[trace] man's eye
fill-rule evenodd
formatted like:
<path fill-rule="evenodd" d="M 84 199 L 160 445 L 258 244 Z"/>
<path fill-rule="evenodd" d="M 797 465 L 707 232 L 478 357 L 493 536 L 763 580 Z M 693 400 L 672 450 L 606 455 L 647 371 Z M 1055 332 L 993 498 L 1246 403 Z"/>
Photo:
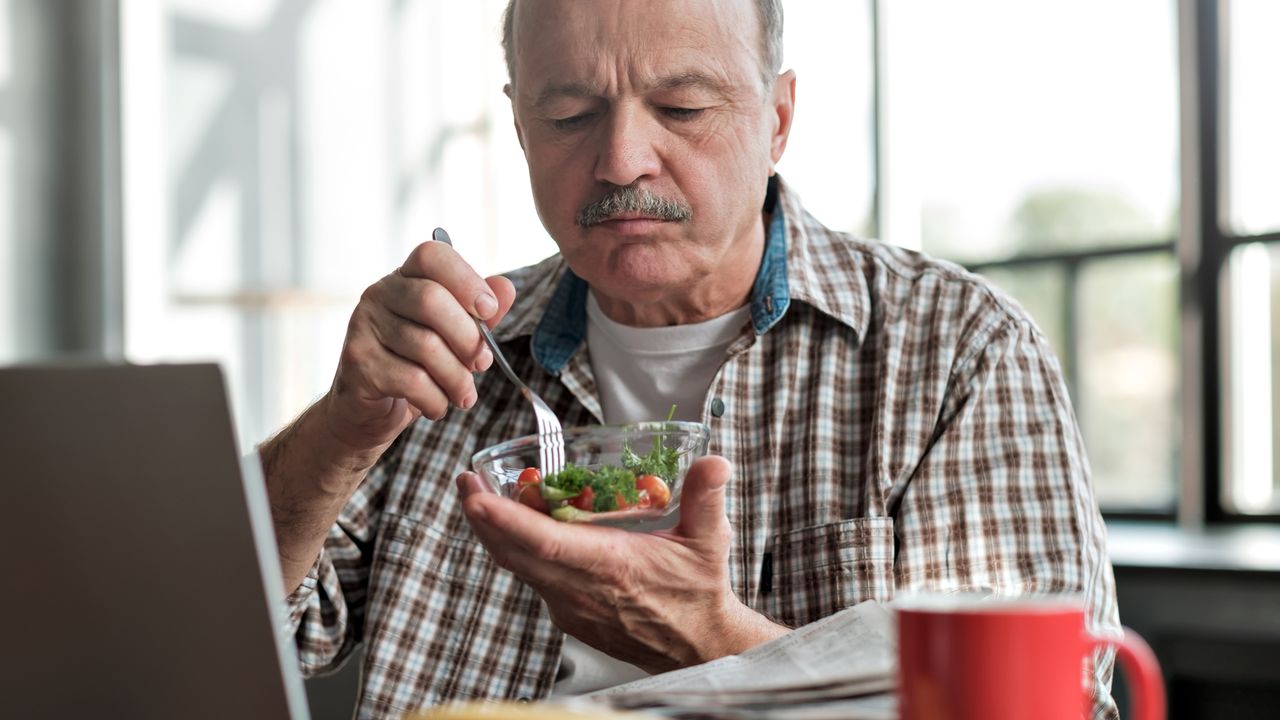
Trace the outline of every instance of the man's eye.
<path fill-rule="evenodd" d="M 572 130 L 580 127 L 595 115 L 592 113 L 583 113 L 573 116 L 552 120 L 553 126 L 558 130 Z"/>
<path fill-rule="evenodd" d="M 704 111 L 704 109 L 698 108 L 666 107 L 662 107 L 662 112 L 674 120 L 684 121 L 693 120 L 699 117 Z"/>

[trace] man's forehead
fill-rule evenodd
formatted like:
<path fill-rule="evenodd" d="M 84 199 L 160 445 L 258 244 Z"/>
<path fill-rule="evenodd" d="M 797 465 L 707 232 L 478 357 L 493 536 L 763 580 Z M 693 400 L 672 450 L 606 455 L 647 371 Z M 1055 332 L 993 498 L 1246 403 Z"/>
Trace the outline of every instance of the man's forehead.
<path fill-rule="evenodd" d="M 647 88 L 733 85 L 758 71 L 758 29 L 754 0 L 518 0 L 514 22 L 515 61 L 520 67 L 518 74 L 529 81 L 521 91 L 539 96 L 555 85 L 576 94 L 590 87 L 621 80 Z"/>

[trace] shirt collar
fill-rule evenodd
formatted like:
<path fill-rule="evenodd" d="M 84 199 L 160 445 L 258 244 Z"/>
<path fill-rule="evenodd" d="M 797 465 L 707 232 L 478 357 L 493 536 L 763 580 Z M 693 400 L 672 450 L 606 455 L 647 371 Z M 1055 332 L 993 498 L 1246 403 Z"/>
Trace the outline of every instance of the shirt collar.
<path fill-rule="evenodd" d="M 849 234 L 828 229 L 805 210 L 800 199 L 779 176 L 777 204 L 785 218 L 786 270 L 787 289 L 791 300 L 806 304 L 852 329 L 860 342 L 866 335 L 870 318 L 872 301 L 870 283 L 874 270 L 871 254 L 876 241 L 857 239 Z"/>
<path fill-rule="evenodd" d="M 854 329 L 859 338 L 865 336 L 870 306 L 869 287 L 860 262 L 858 271 L 849 273 L 847 263 L 833 262 L 832 252 L 848 256 L 853 250 L 849 237 L 826 229 L 804 211 L 799 200 L 778 176 L 771 178 L 763 210 L 771 213 L 762 260 L 750 296 L 752 328 L 757 336 L 765 334 L 785 316 L 793 300 L 802 302 Z M 530 269 L 527 277 L 534 280 L 525 287 L 517 281 L 518 302 L 495 333 L 500 341 L 531 334 L 531 348 L 535 361 L 551 374 L 558 374 L 583 344 L 586 334 L 586 308 L 588 285 L 557 255 Z"/>

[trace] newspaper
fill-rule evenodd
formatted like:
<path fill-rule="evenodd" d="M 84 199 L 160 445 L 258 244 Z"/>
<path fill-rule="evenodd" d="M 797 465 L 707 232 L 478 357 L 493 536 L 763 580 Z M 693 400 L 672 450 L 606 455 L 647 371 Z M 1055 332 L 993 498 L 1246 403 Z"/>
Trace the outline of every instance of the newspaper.
<path fill-rule="evenodd" d="M 585 696 L 592 701 L 621 709 L 640 709 L 662 716 L 681 718 L 707 718 L 809 720 L 835 719 L 891 720 L 897 716 L 893 694 L 897 653 L 891 614 L 880 604 L 868 601 L 798 629 L 778 639 L 738 655 L 608 688 Z"/>

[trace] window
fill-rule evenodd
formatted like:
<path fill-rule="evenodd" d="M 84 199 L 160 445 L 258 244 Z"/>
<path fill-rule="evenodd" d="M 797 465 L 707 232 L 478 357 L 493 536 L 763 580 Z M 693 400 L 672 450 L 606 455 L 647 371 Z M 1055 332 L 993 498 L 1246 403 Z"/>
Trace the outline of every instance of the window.
<path fill-rule="evenodd" d="M 1111 509 L 1171 512 L 1177 494 L 1179 458 L 1178 268 L 1174 252 L 1178 207 L 1178 85 L 1176 7 L 1167 0 L 1121 3 L 1100 0 L 1027 3 L 1009 0 L 949 3 L 936 0 L 889 32 L 889 42 L 900 36 L 920 51 L 906 80 L 917 85 L 913 108 L 918 139 L 920 233 L 924 251 L 963 263 L 990 278 L 1029 310 L 1060 356 L 1088 448 L 1099 502 Z"/>
<path fill-rule="evenodd" d="M 556 251 L 536 216 L 503 85 L 507 75 L 499 43 L 501 13 L 507 2 L 246 0 L 230 3 L 167 0 L 123 5 L 128 263 L 126 354 L 133 360 L 216 359 L 227 371 L 241 444 L 249 448 L 283 425 L 329 387 L 349 315 L 363 289 L 396 266 L 437 224 L 448 228 L 462 254 L 484 275 L 536 262 Z M 868 234 L 874 194 L 872 81 L 874 68 L 870 0 L 828 8 L 798 4 L 788 19 L 788 61 L 805 75 L 800 92 L 809 98 L 795 121 L 801 132 L 780 169 L 830 224 Z M 839 63 L 830 63 L 825 49 L 852 41 Z"/>
<path fill-rule="evenodd" d="M 1225 25 L 1222 68 L 1215 79 L 1222 79 L 1221 92 L 1210 96 L 1215 108 L 1224 107 L 1226 116 L 1221 129 L 1220 163 L 1214 166 L 1225 192 L 1216 196 L 1225 200 L 1225 208 L 1211 208 L 1213 224 L 1205 233 L 1213 247 L 1207 255 L 1212 261 L 1225 256 L 1222 321 L 1223 437 L 1221 501 L 1227 513 L 1280 515 L 1280 416 L 1280 379 L 1277 375 L 1280 357 L 1280 177 L 1280 97 L 1275 90 L 1280 59 L 1280 45 L 1275 44 L 1275 29 L 1280 26 L 1280 5 L 1266 0 L 1233 0 L 1222 5 L 1223 14 L 1214 18 Z"/>
<path fill-rule="evenodd" d="M 779 165 L 779 172 L 802 197 L 807 209 L 827 226 L 865 237 L 876 237 L 875 206 L 876 199 L 875 30 L 871 0 L 834 3 L 791 2 L 785 6 L 784 68 L 797 71 L 797 107 L 787 151 Z"/>
<path fill-rule="evenodd" d="M 1108 512 L 1217 520 L 1280 518 L 1280 139 L 1280 97 L 1274 91 L 1280 6 L 1269 0 L 1044 0 L 805 3 L 787 3 L 786 66 L 798 70 L 796 129 L 780 170 L 821 220 L 834 227 L 928 251 L 988 276 L 1029 310 L 1060 356 L 1091 457 L 1098 497 Z M 229 375 L 242 444 L 258 443 L 327 388 L 351 308 L 361 290 L 395 265 L 439 223 L 484 274 L 536 261 L 555 250 L 534 213 L 524 162 L 513 134 L 498 35 L 503 0 L 342 2 L 330 0 L 122 3 L 126 272 L 126 356 L 137 361 L 197 358 L 221 361 Z M 17 294 L 0 296 L 0 353 L 12 352 Z M 0 115 L 0 163 L 20 152 L 7 112 Z M 12 79 L 0 52 L 0 111 L 10 109 Z M 12 188 L 0 187 L 0 222 L 22 208 Z M 16 274 L 17 244 L 0 244 L 0 273 Z"/>
<path fill-rule="evenodd" d="M 1280 22 L 1280 7 L 1266 0 L 1019 3 L 1007 0 L 960 3 L 926 2 L 890 18 L 886 43 L 914 51 L 889 55 L 890 111 L 901 118 L 914 151 L 883 154 L 884 193 L 914 201 L 886 206 L 914 208 L 922 248 L 984 273 L 1030 310 L 1061 357 L 1090 455 L 1099 501 L 1111 513 L 1178 516 L 1184 521 L 1280 519 L 1280 204 L 1279 96 L 1273 90 L 1280 52 L 1271 35 Z M 913 222 L 888 217 L 890 228 L 913 228 Z"/>
<path fill-rule="evenodd" d="M 321 2 L 310 0 L 242 0 L 232 3 L 165 0 L 123 4 L 127 244 L 126 353 L 132 360 L 205 359 L 220 361 L 228 374 L 241 444 L 249 448 L 280 427 L 329 387 L 350 313 L 363 289 L 396 266 L 437 224 L 449 229 L 461 252 L 484 274 L 539 260 L 555 250 L 535 215 L 503 85 L 507 76 L 498 42 L 502 1 Z"/>

